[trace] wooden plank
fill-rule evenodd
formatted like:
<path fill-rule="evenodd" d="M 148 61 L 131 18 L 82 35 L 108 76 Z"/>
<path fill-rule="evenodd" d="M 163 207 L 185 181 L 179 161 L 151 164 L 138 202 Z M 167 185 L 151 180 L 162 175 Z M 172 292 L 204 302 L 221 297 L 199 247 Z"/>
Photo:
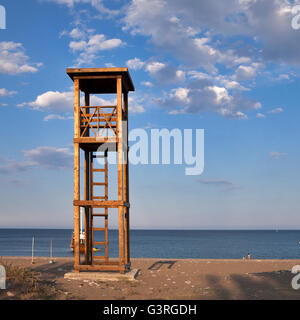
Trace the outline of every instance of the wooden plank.
<path fill-rule="evenodd" d="M 85 131 L 86 131 L 89 126 L 91 118 L 93 118 L 94 114 L 95 114 L 97 109 L 95 109 L 95 110 L 92 117 L 88 118 L 86 118 L 87 122 L 87 125 L 83 131 L 80 136 L 84 136 Z M 95 136 L 96 136 L 96 134 L 92 126 L 90 126 Z"/>
<path fill-rule="evenodd" d="M 100 213 L 102 214 L 98 213 L 94 213 L 93 216 L 106 217 L 107 215 L 106 213 L 102 213 L 104 214 Z"/>
<path fill-rule="evenodd" d="M 105 182 L 93 182 L 93 185 L 96 186 L 105 186 L 106 185 Z"/>
<path fill-rule="evenodd" d="M 66 72 L 69 74 L 70 73 L 89 73 L 100 72 L 98 73 L 107 72 L 128 72 L 128 68 L 124 67 L 118 68 L 114 67 L 112 68 L 67 68 Z"/>
<path fill-rule="evenodd" d="M 105 245 L 105 242 L 92 242 L 96 245 Z"/>
<path fill-rule="evenodd" d="M 75 143 L 117 143 L 118 140 L 117 137 L 81 137 L 79 138 L 74 138 L 73 141 Z"/>
<path fill-rule="evenodd" d="M 110 74 L 114 76 L 119 75 L 123 75 L 125 81 L 128 87 L 129 91 L 133 91 L 135 90 L 128 68 L 67 68 L 66 71 L 67 73 L 71 78 L 73 81 L 76 76 L 81 76 L 83 75 L 89 77 L 86 79 L 91 79 L 91 76 L 107 75 L 111 75 Z"/>
<path fill-rule="evenodd" d="M 74 200 L 73 203 L 74 206 L 79 206 L 86 207 L 84 206 L 99 207 L 105 207 L 116 208 L 122 206 L 129 206 L 129 203 L 126 202 L 121 200 L 110 200 L 98 201 L 88 200 L 90 201 L 82 200 Z"/>
<path fill-rule="evenodd" d="M 80 114 L 82 119 L 83 117 L 84 119 L 84 116 L 90 117 L 94 114 L 93 113 L 85 112 Z M 116 117 L 116 113 L 112 112 L 114 113 L 110 112 L 112 113 L 102 113 L 106 116 L 112 116 Z M 100 118 L 102 118 L 104 117 L 100 115 Z M 113 109 L 116 107 L 112 107 Z M 97 106 L 96 108 L 98 108 Z M 99 108 L 101 108 L 100 106 Z"/>
<path fill-rule="evenodd" d="M 105 228 L 93 228 L 94 231 L 105 231 Z"/>
<path fill-rule="evenodd" d="M 91 124 L 86 124 L 86 120 L 85 122 L 81 122 L 81 129 L 83 129 L 87 127 L 94 128 L 98 128 L 96 129 L 100 128 L 104 129 L 108 127 L 106 124 L 98 124 L 100 125 L 89 123 Z M 116 124 L 111 124 L 111 126 L 112 128 L 111 127 L 112 132 L 116 132 L 113 129 L 116 129 Z M 98 134 L 97 136 L 99 136 Z"/>
<path fill-rule="evenodd" d="M 119 76 L 115 75 L 107 75 L 99 76 L 101 75 L 97 76 L 99 75 L 91 76 L 93 75 L 90 75 L 86 76 L 74 76 L 73 78 L 74 80 L 78 79 L 83 80 L 90 80 L 105 79 L 103 80 L 108 79 L 115 79 Z"/>
<path fill-rule="evenodd" d="M 86 108 L 90 109 L 97 108 L 102 108 L 100 109 L 105 108 L 116 108 L 115 104 L 114 106 L 110 106 L 106 105 L 104 106 L 79 106 L 82 108 Z"/>
<path fill-rule="evenodd" d="M 112 264 L 103 264 L 101 261 L 101 264 L 89 265 L 78 265 L 74 266 L 74 269 L 80 271 L 118 271 L 122 272 L 125 271 L 125 267 L 123 266 Z"/>

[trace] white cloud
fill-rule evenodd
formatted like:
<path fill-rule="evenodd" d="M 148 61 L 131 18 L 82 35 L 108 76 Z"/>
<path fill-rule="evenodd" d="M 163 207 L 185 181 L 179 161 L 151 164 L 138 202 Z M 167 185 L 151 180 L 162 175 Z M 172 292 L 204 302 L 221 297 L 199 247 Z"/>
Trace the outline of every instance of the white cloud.
<path fill-rule="evenodd" d="M 185 102 L 189 102 L 188 93 L 189 95 L 189 89 L 180 87 L 181 88 L 173 89 L 171 93 L 171 97 L 173 97 L 178 100 L 181 101 Z"/>
<path fill-rule="evenodd" d="M 248 91 L 251 90 L 243 86 L 239 83 L 237 81 L 225 79 L 221 79 L 220 81 L 227 89 L 243 91 Z"/>
<path fill-rule="evenodd" d="M 156 99 L 155 101 L 160 105 L 166 108 L 171 109 L 169 113 L 174 114 L 190 113 L 213 112 L 217 113 L 227 118 L 244 119 L 248 118 L 245 112 L 257 110 L 261 108 L 261 104 L 254 100 L 244 97 L 239 94 L 235 93 L 230 94 L 226 88 L 215 85 L 212 81 L 203 79 L 201 80 L 197 80 L 189 83 L 187 87 L 182 87 L 171 90 L 169 97 L 162 99 Z"/>
<path fill-rule="evenodd" d="M 146 63 L 142 61 L 138 58 L 133 58 L 135 59 L 131 59 L 126 62 L 126 65 L 130 68 L 134 70 L 138 70 L 143 68 L 145 64 Z"/>
<path fill-rule="evenodd" d="M 185 80 L 185 72 L 176 68 L 173 66 L 168 64 L 155 61 L 151 61 L 153 62 L 149 62 L 145 63 L 145 70 L 149 73 L 151 77 L 155 78 L 158 82 L 160 84 L 167 84 L 184 82 Z"/>
<path fill-rule="evenodd" d="M 105 66 L 108 68 L 112 68 L 117 67 L 112 63 L 105 63 Z"/>
<path fill-rule="evenodd" d="M 22 103 L 18 105 L 19 107 L 30 106 L 33 110 L 53 112 L 56 114 L 50 114 L 44 117 L 44 121 L 54 120 L 52 119 L 65 120 L 73 118 L 69 114 L 63 115 L 56 113 L 68 113 L 73 112 L 74 104 L 74 93 L 70 91 L 65 92 L 53 91 L 48 91 L 36 97 L 35 101 Z M 116 98 L 110 99 L 104 98 L 100 96 L 91 95 L 90 102 L 92 106 L 116 105 Z M 144 107 L 140 104 L 142 100 L 129 96 L 129 111 L 133 113 L 140 113 L 145 112 Z M 83 103 L 83 100 L 80 102 Z"/>
<path fill-rule="evenodd" d="M 24 161 L 20 161 L 5 159 L 0 159 L 0 174 L 15 174 L 23 172 L 31 168 L 36 167 L 44 167 L 48 169 L 67 169 L 72 167 L 73 156 L 73 152 L 68 148 L 59 148 L 46 146 L 42 146 L 34 149 L 23 151 L 25 159 Z"/>
<path fill-rule="evenodd" d="M 257 113 L 256 116 L 258 118 L 266 118 L 266 116 L 262 113 Z"/>
<path fill-rule="evenodd" d="M 269 154 L 270 158 L 278 160 L 278 159 L 282 158 L 282 157 L 287 155 L 287 153 L 285 153 L 274 151 L 275 152 L 270 152 Z"/>
<path fill-rule="evenodd" d="M 278 114 L 283 112 L 283 109 L 281 108 L 277 108 L 273 109 L 267 112 L 270 114 Z"/>
<path fill-rule="evenodd" d="M 101 0 L 41 0 L 39 1 L 58 3 L 56 4 L 66 5 L 71 8 L 72 8 L 76 5 L 74 4 L 90 4 L 93 8 L 97 9 L 98 12 L 104 16 L 104 14 L 108 15 L 109 17 L 117 14 L 120 12 L 117 10 L 112 10 L 103 5 L 103 1 Z"/>
<path fill-rule="evenodd" d="M 25 157 L 31 162 L 35 164 L 35 166 L 40 166 L 45 167 L 49 169 L 66 169 L 72 167 L 73 153 L 69 148 L 42 147 L 40 147 L 30 150 L 24 152 Z"/>
<path fill-rule="evenodd" d="M 50 114 L 46 116 L 45 116 L 43 120 L 43 121 L 47 122 L 51 120 L 69 120 L 75 118 L 72 116 L 67 115 L 65 116 L 57 114 Z"/>
<path fill-rule="evenodd" d="M 16 94 L 18 92 L 14 91 L 9 91 L 5 88 L 0 88 L 0 97 L 11 96 Z"/>
<path fill-rule="evenodd" d="M 146 69 L 150 74 L 154 74 L 166 67 L 167 66 L 163 63 L 159 62 L 152 62 L 148 64 L 147 63 Z"/>
<path fill-rule="evenodd" d="M 71 50 L 75 53 L 79 53 L 79 57 L 77 58 L 76 62 L 78 66 L 85 64 L 86 65 L 92 64 L 97 57 L 97 54 L 102 51 L 110 50 L 126 45 L 122 40 L 117 38 L 107 39 L 104 34 L 92 34 L 87 31 L 84 36 L 82 35 L 78 40 L 74 40 L 70 41 L 69 46 Z M 68 34 L 70 35 L 73 31 L 70 31 L 72 32 Z"/>
<path fill-rule="evenodd" d="M 249 66 L 244 65 L 240 65 L 237 69 L 233 77 L 233 79 L 238 81 L 249 80 L 254 79 L 257 75 L 258 70 L 262 67 L 262 64 L 258 63 L 252 63 L 252 65 L 247 65 Z"/>
<path fill-rule="evenodd" d="M 169 52 L 177 58 L 194 67 L 202 67 L 210 72 L 216 72 L 215 63 L 225 63 L 231 65 L 237 63 L 240 58 L 248 58 L 237 54 L 232 50 L 228 50 L 223 48 L 221 52 L 216 43 L 206 34 L 202 36 L 201 31 L 210 27 L 215 30 L 216 26 L 222 26 L 222 31 L 224 31 L 223 27 L 225 18 L 238 12 L 239 8 L 233 8 L 237 5 L 237 0 L 230 0 L 226 1 L 226 5 L 221 1 L 212 0 L 208 1 L 189 1 L 188 6 L 184 1 L 176 0 L 155 0 L 151 1 L 139 0 L 133 0 L 127 8 L 126 15 L 124 20 L 125 24 L 124 30 L 128 30 L 133 34 L 141 34 L 151 38 L 152 43 L 161 51 Z"/>
<path fill-rule="evenodd" d="M 38 67 L 42 65 L 40 63 L 30 64 L 28 62 L 29 58 L 25 55 L 23 47 L 21 43 L 9 42 L 0 42 L 0 74 L 5 74 L 14 75 L 24 73 L 34 73 L 38 71 Z"/>
<path fill-rule="evenodd" d="M 78 28 L 74 28 L 74 30 L 73 28 L 69 34 L 70 37 L 74 39 L 81 39 L 85 37 L 85 35 L 83 31 Z"/>
<path fill-rule="evenodd" d="M 143 61 L 136 57 L 131 59 L 126 62 L 127 66 L 135 70 L 143 69 L 150 74 L 150 76 L 157 80 L 159 84 L 168 84 L 181 82 L 185 82 L 185 71 L 178 69 L 171 65 L 162 62 L 156 61 Z M 146 82 L 147 84 L 151 83 L 148 81 L 144 81 L 144 86 Z"/>
<path fill-rule="evenodd" d="M 30 168 L 35 166 L 35 163 L 30 161 L 19 162 L 14 160 L 5 160 L 1 159 L 0 170 L 0 174 L 15 174 L 23 172 Z"/>
<path fill-rule="evenodd" d="M 202 179 L 198 179 L 198 182 L 204 185 L 209 186 L 220 188 L 224 191 L 231 191 L 236 189 L 240 189 L 240 186 L 232 182 L 227 180 L 215 179 L 206 179 L 200 178 Z"/>
<path fill-rule="evenodd" d="M 213 68 L 217 61 L 223 59 L 223 63 L 230 56 L 234 55 L 232 62 L 240 64 L 248 58 L 254 57 L 257 53 L 261 59 L 266 61 L 300 65 L 299 49 L 300 50 L 299 34 L 290 26 L 294 15 L 291 8 L 300 1 L 280 0 L 248 0 L 228 0 L 224 1 L 216 0 L 196 1 L 168 0 L 133 0 L 127 8 L 125 20 L 125 30 L 130 30 L 132 34 L 141 34 L 149 37 L 156 47 L 172 53 L 181 59 L 193 63 L 197 63 L 207 69 Z M 226 41 L 232 35 L 251 37 L 254 43 L 250 45 L 248 41 L 241 40 L 241 46 L 233 52 L 228 51 L 223 47 L 221 53 L 218 47 L 218 40 L 213 42 L 205 41 L 206 38 L 213 38 L 214 35 L 221 36 Z M 249 59 L 246 63 L 250 63 Z M 259 46 L 252 50 L 257 45 Z"/>
<path fill-rule="evenodd" d="M 153 87 L 153 86 L 152 82 L 148 81 L 143 81 L 140 83 L 144 86 L 149 87 Z"/>
<path fill-rule="evenodd" d="M 27 105 L 31 107 L 35 110 L 45 111 L 60 112 L 70 112 L 73 110 L 74 100 L 74 96 L 73 92 L 48 91 L 38 96 L 35 101 L 24 103 L 17 105 L 20 107 L 26 106 Z"/>

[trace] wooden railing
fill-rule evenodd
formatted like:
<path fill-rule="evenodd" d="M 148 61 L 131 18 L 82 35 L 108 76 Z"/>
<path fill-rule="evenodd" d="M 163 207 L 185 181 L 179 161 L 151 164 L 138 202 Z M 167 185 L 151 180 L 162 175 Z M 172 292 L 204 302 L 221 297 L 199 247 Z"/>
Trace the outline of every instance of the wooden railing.
<path fill-rule="evenodd" d="M 117 137 L 117 106 L 80 106 L 80 123 L 81 133 L 80 137 L 105 137 L 112 136 Z"/>

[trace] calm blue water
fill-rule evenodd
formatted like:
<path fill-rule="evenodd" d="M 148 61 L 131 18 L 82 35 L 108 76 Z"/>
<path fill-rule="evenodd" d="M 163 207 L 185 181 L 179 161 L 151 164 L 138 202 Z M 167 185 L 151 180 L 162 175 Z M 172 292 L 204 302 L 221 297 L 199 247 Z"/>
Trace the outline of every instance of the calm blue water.
<path fill-rule="evenodd" d="M 212 258 L 222 259 L 241 258 L 249 253 L 255 258 L 260 259 L 300 259 L 300 230 L 294 231 L 247 231 L 195 230 L 131 230 L 131 257 L 177 258 Z M 50 248 L 50 240 L 53 239 L 53 255 L 58 257 L 67 256 L 71 256 L 69 247 L 72 231 L 69 229 L 0 229 L 0 256 L 30 256 L 32 237 L 35 236 L 35 256 L 49 256 Z M 109 230 L 109 256 L 116 257 L 118 253 L 118 232 L 115 230 Z M 95 241 L 101 241 L 101 238 L 96 238 Z"/>

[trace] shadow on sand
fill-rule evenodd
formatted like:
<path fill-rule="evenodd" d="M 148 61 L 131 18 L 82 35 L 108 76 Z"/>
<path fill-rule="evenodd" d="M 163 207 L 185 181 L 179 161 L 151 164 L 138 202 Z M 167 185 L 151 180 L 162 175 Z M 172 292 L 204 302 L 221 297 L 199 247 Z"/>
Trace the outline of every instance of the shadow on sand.
<path fill-rule="evenodd" d="M 151 265 L 148 269 L 149 270 L 158 270 L 164 265 L 168 265 L 168 269 L 171 269 L 177 261 L 171 260 L 167 261 L 158 261 Z"/>

